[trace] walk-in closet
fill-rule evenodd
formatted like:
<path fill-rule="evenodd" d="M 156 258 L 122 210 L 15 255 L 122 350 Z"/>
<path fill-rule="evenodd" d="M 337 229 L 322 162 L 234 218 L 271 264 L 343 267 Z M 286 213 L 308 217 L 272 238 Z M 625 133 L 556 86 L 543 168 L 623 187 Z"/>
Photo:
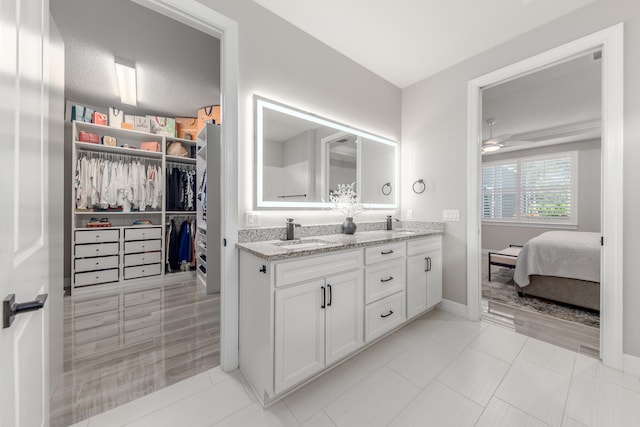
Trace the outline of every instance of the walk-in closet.
<path fill-rule="evenodd" d="M 52 348 L 62 348 L 62 377 L 51 385 L 51 426 L 68 426 L 172 384 L 214 368 L 220 361 L 220 250 L 221 240 L 220 159 L 220 40 L 127 0 L 102 1 L 94 0 L 50 0 L 52 19 L 65 44 L 65 268 L 64 333 Z"/>

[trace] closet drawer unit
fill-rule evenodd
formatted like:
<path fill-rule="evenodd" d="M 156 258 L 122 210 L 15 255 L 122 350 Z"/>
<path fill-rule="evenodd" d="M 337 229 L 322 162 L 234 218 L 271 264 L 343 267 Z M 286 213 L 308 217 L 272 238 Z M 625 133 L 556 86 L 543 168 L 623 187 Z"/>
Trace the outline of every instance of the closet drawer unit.
<path fill-rule="evenodd" d="M 75 271 L 80 272 L 109 269 L 114 268 L 118 268 L 119 264 L 119 256 L 105 256 L 107 257 L 83 258 L 75 259 Z"/>
<path fill-rule="evenodd" d="M 112 295 L 112 296 L 74 302 L 74 315 L 75 317 L 107 311 L 114 310 L 118 311 L 119 305 L 119 295 Z"/>
<path fill-rule="evenodd" d="M 129 254 L 124 256 L 124 265 L 125 267 L 142 265 L 146 264 L 159 263 L 161 262 L 161 252 L 152 252 L 133 254 Z"/>
<path fill-rule="evenodd" d="M 155 227 L 153 228 L 128 228 L 124 229 L 124 240 L 127 241 L 145 240 L 150 239 L 162 239 L 162 233 L 160 227 Z"/>
<path fill-rule="evenodd" d="M 124 243 L 124 253 L 126 254 L 148 252 L 157 251 L 161 251 L 161 240 L 144 240 L 142 241 L 129 241 Z"/>
<path fill-rule="evenodd" d="M 113 350 L 119 348 L 119 336 L 115 335 L 107 338 L 103 338 L 99 340 L 95 341 L 91 341 L 83 344 L 75 343 L 74 346 L 74 353 L 75 357 L 92 356 L 97 353 L 102 352 Z"/>
<path fill-rule="evenodd" d="M 149 289 L 144 291 L 134 292 L 128 293 L 124 295 L 124 307 L 127 308 L 137 305 L 142 304 L 153 302 L 159 302 L 161 299 L 161 289 Z"/>
<path fill-rule="evenodd" d="M 95 271 L 83 273 L 76 273 L 74 277 L 75 277 L 75 286 L 82 286 L 95 285 L 103 283 L 116 282 L 119 280 L 119 269 L 111 269 L 109 270 L 105 270 Z"/>
<path fill-rule="evenodd" d="M 406 245 L 405 241 L 400 243 L 391 243 L 373 247 L 365 248 L 365 264 L 368 265 L 393 259 L 405 257 L 406 251 Z"/>
<path fill-rule="evenodd" d="M 405 301 L 405 292 L 400 292 L 373 303 L 365 307 L 365 341 L 368 342 L 378 337 L 400 325 L 406 320 Z"/>
<path fill-rule="evenodd" d="M 329 255 L 306 257 L 302 259 L 293 261 L 279 263 L 275 265 L 275 286 L 278 287 L 309 280 L 315 279 L 333 274 L 356 269 L 361 268 L 362 264 L 362 249 L 347 251 Z"/>
<path fill-rule="evenodd" d="M 98 243 L 113 242 L 119 242 L 119 229 L 96 229 L 94 230 L 89 230 L 75 231 L 75 243 L 78 244 Z"/>
<path fill-rule="evenodd" d="M 124 278 L 125 280 L 156 275 L 161 274 L 161 264 L 151 264 L 149 265 L 140 266 L 132 267 L 124 267 Z"/>
<path fill-rule="evenodd" d="M 392 260 L 384 263 L 380 263 L 370 266 L 365 269 L 365 303 L 369 304 L 382 298 L 400 291 L 405 290 L 406 282 L 406 263 L 404 258 Z"/>
<path fill-rule="evenodd" d="M 84 316 L 78 316 L 74 318 L 74 331 L 79 331 L 88 329 L 92 328 L 96 328 L 110 324 L 118 322 L 118 309 Z"/>
<path fill-rule="evenodd" d="M 441 249 L 442 245 L 442 235 L 435 235 L 427 238 L 412 240 L 407 243 L 407 256 L 419 254 L 433 250 L 437 250 Z"/>
<path fill-rule="evenodd" d="M 118 255 L 119 249 L 119 243 L 103 243 L 99 244 L 91 244 L 75 245 L 75 257 L 77 258 L 92 257 L 114 255 Z"/>

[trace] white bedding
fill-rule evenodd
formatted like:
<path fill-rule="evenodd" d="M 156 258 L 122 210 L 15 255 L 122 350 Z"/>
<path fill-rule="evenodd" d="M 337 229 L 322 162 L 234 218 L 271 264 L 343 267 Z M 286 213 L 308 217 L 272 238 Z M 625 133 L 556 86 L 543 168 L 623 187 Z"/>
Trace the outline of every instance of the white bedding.
<path fill-rule="evenodd" d="M 596 282 L 600 282 L 600 233 L 569 231 L 550 231 L 542 234 L 528 241 L 522 249 L 518 258 L 514 275 L 515 282 L 521 287 L 529 285 L 529 274 L 563 277 Z"/>

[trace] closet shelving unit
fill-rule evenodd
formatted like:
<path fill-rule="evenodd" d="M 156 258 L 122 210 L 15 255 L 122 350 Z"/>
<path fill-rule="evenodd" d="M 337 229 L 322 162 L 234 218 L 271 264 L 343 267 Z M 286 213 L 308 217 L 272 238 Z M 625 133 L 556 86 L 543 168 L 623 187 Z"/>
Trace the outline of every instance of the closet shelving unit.
<path fill-rule="evenodd" d="M 156 282 L 160 279 L 194 277 L 195 271 L 166 274 L 165 269 L 166 256 L 165 235 L 167 219 L 176 215 L 196 217 L 196 211 L 166 211 L 166 192 L 167 164 L 179 164 L 196 168 L 195 141 L 89 123 L 73 121 L 72 125 L 73 153 L 72 181 L 74 185 L 72 190 L 71 283 L 72 292 L 79 294 L 89 293 L 125 285 Z M 110 159 L 137 160 L 156 163 L 162 172 L 162 200 L 159 209 L 130 212 L 107 210 L 76 210 L 76 194 L 75 177 L 77 160 L 83 155 Z M 117 147 L 77 141 L 79 131 L 95 133 L 101 138 L 106 135 L 117 138 Z M 166 149 L 171 141 L 181 142 L 193 157 L 188 158 L 168 155 Z M 94 218 L 108 218 L 112 227 L 98 228 L 88 228 L 87 223 Z M 141 142 L 158 142 L 161 148 L 160 152 L 140 150 Z M 151 220 L 151 225 L 134 225 L 135 220 Z"/>

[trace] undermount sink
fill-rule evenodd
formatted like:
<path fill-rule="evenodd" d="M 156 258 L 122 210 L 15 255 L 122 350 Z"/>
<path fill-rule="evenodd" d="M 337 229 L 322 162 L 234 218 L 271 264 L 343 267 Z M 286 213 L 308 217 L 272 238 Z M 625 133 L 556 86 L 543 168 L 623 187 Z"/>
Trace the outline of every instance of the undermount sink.
<path fill-rule="evenodd" d="M 284 249 L 304 249 L 315 248 L 329 245 L 332 243 L 318 239 L 308 239 L 304 240 L 298 240 L 279 242 L 273 244 Z"/>
<path fill-rule="evenodd" d="M 417 233 L 418 232 L 414 230 L 400 229 L 397 229 L 393 230 L 389 230 L 389 233 L 399 236 L 406 235 L 412 235 Z"/>

